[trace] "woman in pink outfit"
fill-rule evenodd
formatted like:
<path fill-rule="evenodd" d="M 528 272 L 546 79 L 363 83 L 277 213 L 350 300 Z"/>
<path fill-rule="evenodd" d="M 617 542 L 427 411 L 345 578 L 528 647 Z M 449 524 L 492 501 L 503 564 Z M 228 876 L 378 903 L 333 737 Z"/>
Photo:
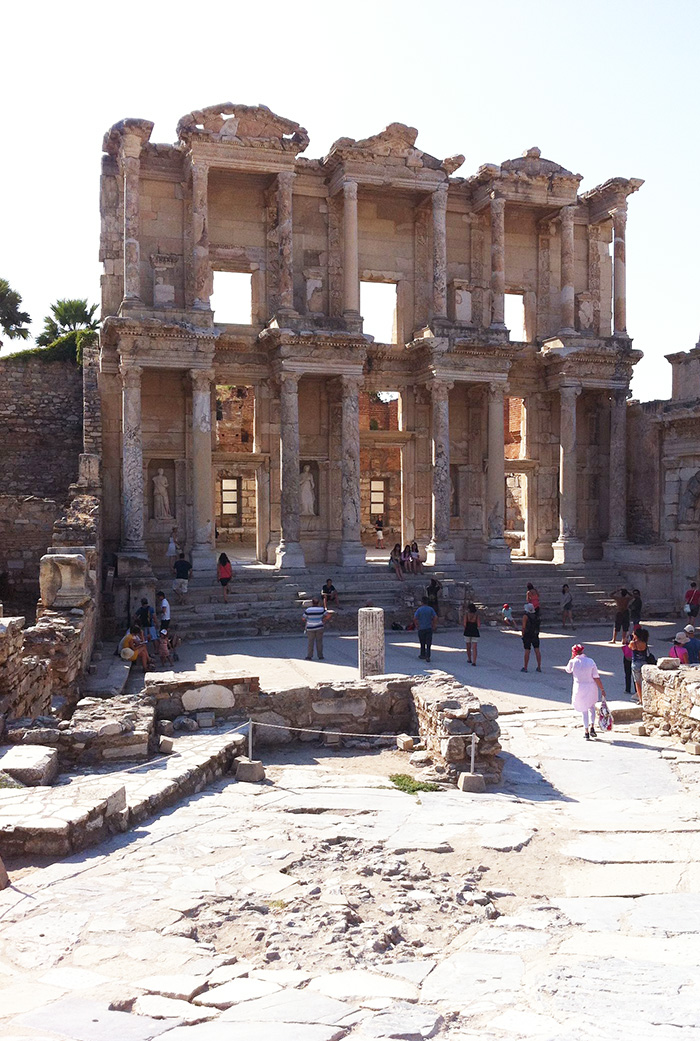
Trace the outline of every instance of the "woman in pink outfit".
<path fill-rule="evenodd" d="M 566 671 L 573 676 L 572 707 L 582 713 L 584 728 L 584 738 L 588 740 L 597 735 L 594 727 L 595 719 L 595 709 L 599 694 L 604 701 L 605 691 L 595 662 L 585 654 L 583 645 L 577 644 L 572 647 L 571 658 L 566 667 Z"/>

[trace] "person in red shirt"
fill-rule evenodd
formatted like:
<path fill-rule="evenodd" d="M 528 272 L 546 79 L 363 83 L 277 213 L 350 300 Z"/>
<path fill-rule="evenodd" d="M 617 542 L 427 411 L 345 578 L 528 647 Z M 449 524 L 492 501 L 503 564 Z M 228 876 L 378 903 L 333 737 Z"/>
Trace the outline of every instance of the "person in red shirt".
<path fill-rule="evenodd" d="M 695 582 L 691 582 L 690 586 L 685 595 L 685 600 L 686 608 L 685 613 L 692 618 L 696 618 L 700 610 L 700 592 Z"/>

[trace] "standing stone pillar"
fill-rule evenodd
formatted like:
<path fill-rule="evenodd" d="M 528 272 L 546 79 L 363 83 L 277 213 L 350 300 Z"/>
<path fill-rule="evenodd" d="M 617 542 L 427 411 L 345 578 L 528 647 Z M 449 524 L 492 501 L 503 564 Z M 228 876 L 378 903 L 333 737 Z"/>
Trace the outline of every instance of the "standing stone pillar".
<path fill-rule="evenodd" d="M 293 171 L 279 172 L 277 179 L 278 240 L 279 260 L 279 305 L 278 312 L 283 315 L 295 315 L 293 292 L 293 188 L 295 176 Z"/>
<path fill-rule="evenodd" d="M 366 560 L 366 554 L 361 541 L 360 448 L 359 413 L 359 393 L 360 379 L 344 376 L 341 378 L 342 392 L 341 442 L 342 518 L 342 535 L 339 553 L 339 563 L 343 566 L 362 566 Z"/>
<path fill-rule="evenodd" d="M 361 679 L 370 676 L 385 675 L 385 654 L 384 611 L 380 608 L 361 608 L 358 612 L 358 666 Z"/>
<path fill-rule="evenodd" d="M 447 318 L 447 256 L 446 233 L 446 217 L 448 190 L 447 184 L 442 184 L 432 194 L 433 250 L 433 318 Z"/>
<path fill-rule="evenodd" d="M 147 556 L 144 538 L 144 487 L 142 441 L 141 367 L 123 358 L 119 367 L 123 385 L 122 396 L 122 502 L 123 514 L 121 551 L 130 555 Z"/>
<path fill-rule="evenodd" d="M 135 134 L 128 134 L 124 136 L 121 154 L 121 161 L 123 176 L 124 246 L 124 287 L 123 298 L 125 302 L 140 303 L 140 216 L 139 193 L 141 137 Z"/>
<path fill-rule="evenodd" d="M 626 245 L 625 238 L 627 215 L 626 203 L 611 211 L 613 222 L 614 281 L 614 335 L 627 336 L 626 323 Z"/>
<path fill-rule="evenodd" d="M 627 541 L 627 497 L 626 490 L 627 471 L 626 448 L 627 390 L 620 389 L 614 391 L 611 397 L 610 422 L 609 475 L 609 523 L 608 538 L 604 548 L 605 559 L 614 559 L 616 550 Z"/>
<path fill-rule="evenodd" d="M 279 544 L 276 550 L 276 568 L 305 568 L 305 559 L 300 543 L 300 462 L 298 404 L 298 386 L 299 374 L 281 372 L 280 377 L 280 437 L 281 459 L 281 535 Z"/>
<path fill-rule="evenodd" d="M 432 538 L 426 549 L 426 563 L 430 565 L 454 563 L 455 559 L 454 549 L 450 537 L 450 501 L 451 497 L 450 472 L 449 391 L 454 384 L 434 379 L 428 385 L 431 393 L 432 419 L 433 490 L 432 515 Z"/>
<path fill-rule="evenodd" d="M 505 199 L 494 194 L 491 199 L 491 275 L 492 311 L 491 328 L 505 331 L 504 312 L 505 300 Z"/>
<path fill-rule="evenodd" d="M 213 370 L 192 369 L 190 373 L 192 388 L 192 477 L 194 529 L 191 556 L 194 571 L 212 573 L 215 557 L 214 534 L 214 507 L 212 473 L 211 385 L 215 377 Z"/>
<path fill-rule="evenodd" d="M 210 310 L 211 274 L 209 259 L 208 213 L 208 166 L 200 163 L 192 163 L 192 210 L 193 232 L 193 253 L 194 309 Z"/>
<path fill-rule="evenodd" d="M 358 240 L 358 225 L 357 182 L 346 179 L 343 183 L 343 275 L 344 297 L 343 312 L 345 317 L 356 320 L 360 318 L 359 263 Z"/>
<path fill-rule="evenodd" d="M 559 489 L 560 496 L 559 511 L 559 538 L 553 545 L 554 563 L 582 562 L 583 558 L 583 544 L 577 537 L 578 508 L 577 503 L 577 399 L 581 391 L 581 386 L 561 386 L 560 391 L 560 456 Z"/>
<path fill-rule="evenodd" d="M 505 387 L 503 383 L 491 383 L 488 389 L 488 420 L 487 437 L 488 459 L 486 499 L 487 535 L 487 560 L 491 563 L 507 563 L 510 559 L 510 552 L 504 537 L 505 495 L 505 442 L 504 397 Z"/>
<path fill-rule="evenodd" d="M 574 253 L 574 212 L 573 207 L 565 207 L 561 212 L 561 323 L 560 334 L 572 335 L 575 331 Z"/>

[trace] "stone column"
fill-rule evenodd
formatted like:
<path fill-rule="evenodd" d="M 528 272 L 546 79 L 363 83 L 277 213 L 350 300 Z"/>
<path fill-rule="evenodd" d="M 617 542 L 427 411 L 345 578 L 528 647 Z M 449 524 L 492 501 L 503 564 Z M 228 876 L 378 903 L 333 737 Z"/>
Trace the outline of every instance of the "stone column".
<path fill-rule="evenodd" d="M 559 511 L 559 538 L 553 545 L 555 563 L 581 562 L 583 558 L 583 543 L 577 538 L 577 413 L 577 399 L 581 391 L 581 386 L 561 386 L 560 391 L 560 424 Z"/>
<path fill-rule="evenodd" d="M 358 612 L 358 665 L 360 678 L 385 674 L 385 654 L 384 611 L 380 608 L 361 608 Z"/>
<path fill-rule="evenodd" d="M 491 328 L 505 331 L 504 312 L 505 278 L 505 199 L 494 194 L 491 199 L 491 275 L 492 309 Z"/>
<path fill-rule="evenodd" d="M 626 323 L 626 247 L 625 238 L 627 215 L 626 203 L 611 211 L 613 222 L 614 280 L 614 335 L 627 336 Z"/>
<path fill-rule="evenodd" d="M 627 499 L 626 490 L 627 470 L 626 450 L 627 390 L 620 389 L 613 392 L 610 399 L 610 436 L 609 459 L 609 523 L 608 538 L 604 548 L 605 559 L 614 559 L 616 550 L 627 541 Z"/>
<path fill-rule="evenodd" d="M 560 334 L 572 335 L 575 331 L 574 255 L 574 212 L 572 207 L 565 207 L 561 212 L 561 313 Z"/>
<path fill-rule="evenodd" d="M 488 391 L 488 461 L 486 494 L 487 544 L 487 560 L 491 563 L 507 563 L 510 559 L 510 551 L 504 539 L 505 491 L 505 440 L 504 399 L 505 385 L 501 383 L 490 383 Z"/>
<path fill-rule="evenodd" d="M 359 277 L 358 228 L 357 182 L 346 179 L 343 183 L 343 275 L 344 297 L 343 313 L 347 317 L 357 320 L 360 316 Z"/>
<path fill-rule="evenodd" d="M 192 163 L 192 211 L 193 233 L 193 255 L 194 309 L 210 310 L 211 274 L 209 259 L 208 213 L 208 168 L 205 164 Z"/>
<path fill-rule="evenodd" d="M 432 309 L 434 318 L 447 318 L 447 255 L 446 232 L 446 215 L 448 191 L 448 184 L 441 184 L 432 194 L 433 259 L 433 304 Z"/>
<path fill-rule="evenodd" d="M 292 170 L 279 173 L 277 177 L 278 246 L 279 254 L 279 313 L 286 315 L 295 315 L 293 289 L 293 189 L 295 174 Z"/>
<path fill-rule="evenodd" d="M 449 391 L 454 384 L 438 380 L 433 380 L 428 384 L 431 394 L 432 428 L 433 499 L 432 506 L 432 538 L 426 549 L 426 562 L 430 565 L 454 563 L 455 559 L 454 549 L 450 539 L 450 490 Z"/>
<path fill-rule="evenodd" d="M 134 134 L 128 134 L 124 137 L 121 155 L 121 162 L 123 177 L 124 245 L 124 285 L 123 298 L 125 302 L 140 303 L 140 216 L 139 193 L 141 138 Z"/>
<path fill-rule="evenodd" d="M 298 405 L 298 374 L 282 372 L 280 376 L 280 438 L 281 460 L 281 537 L 276 552 L 276 568 L 305 568 L 305 559 L 300 543 L 300 475 Z"/>
<path fill-rule="evenodd" d="M 360 448 L 359 413 L 359 395 L 360 379 L 346 376 L 341 378 L 342 394 L 341 440 L 342 470 L 342 534 L 338 562 L 343 566 L 363 566 L 367 557 L 361 541 Z"/>
<path fill-rule="evenodd" d="M 123 388 L 122 393 L 122 509 L 123 515 L 121 552 L 146 557 L 144 535 L 144 485 L 142 444 L 141 367 L 123 358 L 120 365 Z"/>
<path fill-rule="evenodd" d="M 192 389 L 192 474 L 194 530 L 191 557 L 194 571 L 212 574 L 215 560 L 213 509 L 212 462 L 211 385 L 215 377 L 213 370 L 192 369 L 190 373 Z"/>

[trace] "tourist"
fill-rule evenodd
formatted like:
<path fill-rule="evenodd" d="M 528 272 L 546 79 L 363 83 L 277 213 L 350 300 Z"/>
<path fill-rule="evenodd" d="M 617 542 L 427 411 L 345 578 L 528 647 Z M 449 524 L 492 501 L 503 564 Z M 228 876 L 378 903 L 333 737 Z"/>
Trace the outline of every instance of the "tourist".
<path fill-rule="evenodd" d="M 404 572 L 411 573 L 413 572 L 413 563 L 412 559 L 411 546 L 407 542 L 401 554 L 401 562 Z"/>
<path fill-rule="evenodd" d="M 505 603 L 502 608 L 501 613 L 503 622 L 507 627 L 516 629 L 516 626 L 513 618 L 512 609 L 508 603 Z"/>
<path fill-rule="evenodd" d="M 156 620 L 154 608 L 148 604 L 148 599 L 144 597 L 141 600 L 141 606 L 135 613 L 135 622 L 141 629 L 147 642 L 157 643 L 157 637 Z"/>
<path fill-rule="evenodd" d="M 467 603 L 462 620 L 466 645 L 467 658 L 471 665 L 476 666 L 477 662 L 477 657 L 478 641 L 480 637 L 480 621 L 476 605 L 471 601 Z"/>
<path fill-rule="evenodd" d="M 597 736 L 594 725 L 595 721 L 595 709 L 599 691 L 601 696 L 601 700 L 605 701 L 605 691 L 595 661 L 584 654 L 584 645 L 578 644 L 572 647 L 570 660 L 566 666 L 566 671 L 573 676 L 572 698 L 571 702 L 574 709 L 582 714 L 584 729 L 584 738 L 588 740 Z"/>
<path fill-rule="evenodd" d="M 640 591 L 635 588 L 632 592 L 632 599 L 629 604 L 630 620 L 630 625 L 633 630 L 640 626 L 643 608 L 643 604 Z"/>
<path fill-rule="evenodd" d="M 170 534 L 166 551 L 166 558 L 170 567 L 172 568 L 176 557 L 177 557 L 178 553 L 176 542 L 176 538 L 177 528 L 172 528 Z"/>
<path fill-rule="evenodd" d="M 336 588 L 333 584 L 331 578 L 328 578 L 322 587 L 321 594 L 323 601 L 323 606 L 327 611 L 329 603 L 333 603 L 337 608 L 339 605 L 338 596 Z"/>
<path fill-rule="evenodd" d="M 377 549 L 384 549 L 384 542 L 383 519 L 379 516 L 375 522 L 376 546 Z"/>
<path fill-rule="evenodd" d="M 437 625 L 438 618 L 437 613 L 433 607 L 429 602 L 427 596 L 423 596 L 421 606 L 415 611 L 414 620 L 418 633 L 420 644 L 420 650 L 419 659 L 423 659 L 427 662 L 431 662 L 432 635 Z"/>
<path fill-rule="evenodd" d="M 147 643 L 143 636 L 141 628 L 137 625 L 133 625 L 130 629 L 129 633 L 122 642 L 122 650 L 121 655 L 124 660 L 129 660 L 133 663 L 137 661 L 141 663 L 144 673 L 145 673 L 149 667 L 153 667 L 154 663 L 149 657 Z M 131 652 L 131 658 L 126 658 L 126 652 Z"/>
<path fill-rule="evenodd" d="M 318 660 L 324 660 L 323 647 L 324 622 L 329 613 L 326 608 L 320 605 L 319 597 L 314 597 L 310 606 L 306 607 L 302 616 L 305 623 L 305 630 L 307 637 L 307 651 L 306 660 L 312 660 L 314 645 L 316 646 Z"/>
<path fill-rule="evenodd" d="M 686 592 L 685 599 L 684 611 L 692 620 L 697 617 L 700 610 L 700 589 L 697 588 L 697 584 L 693 581 Z"/>
<path fill-rule="evenodd" d="M 156 597 L 158 620 L 159 627 L 168 629 L 171 621 L 171 610 L 169 602 L 165 596 L 165 594 L 162 590 L 156 592 Z"/>
<path fill-rule="evenodd" d="M 190 562 L 185 558 L 185 554 L 181 552 L 178 559 L 174 562 L 173 569 L 175 574 L 175 578 L 173 582 L 173 590 L 180 605 L 185 603 L 188 590 L 188 584 L 192 566 Z"/>
<path fill-rule="evenodd" d="M 174 665 L 172 646 L 171 647 L 167 629 L 161 629 L 159 634 L 158 645 L 158 652 L 161 665 L 164 666 L 167 664 Z"/>
<path fill-rule="evenodd" d="M 227 602 L 227 588 L 232 578 L 232 568 L 231 561 L 223 551 L 218 558 L 217 567 L 217 578 L 223 590 L 223 601 Z"/>
<path fill-rule="evenodd" d="M 629 645 L 633 653 L 632 662 L 632 675 L 635 686 L 635 692 L 631 697 L 642 705 L 642 669 L 644 665 L 648 663 L 648 641 L 649 635 L 648 630 L 640 627 L 634 630 Z"/>
<path fill-rule="evenodd" d="M 622 641 L 623 665 L 625 680 L 625 694 L 630 696 L 632 692 L 632 668 L 633 652 L 630 646 L 632 636 L 628 634 L 625 640 Z"/>
<path fill-rule="evenodd" d="M 522 620 L 521 636 L 524 650 L 524 662 L 521 672 L 527 673 L 531 649 L 534 650 L 537 663 L 536 671 L 541 673 L 540 634 L 540 620 L 536 612 L 536 608 L 533 603 L 529 602 L 524 605 L 524 612 Z"/>
<path fill-rule="evenodd" d="M 399 543 L 396 543 L 391 551 L 388 565 L 390 570 L 393 570 L 399 580 L 403 582 L 403 572 L 401 564 L 401 548 Z"/>
<path fill-rule="evenodd" d="M 440 615 L 439 603 L 438 596 L 442 589 L 441 584 L 433 577 L 426 588 L 426 595 L 429 606 L 432 606 L 438 616 Z"/>
<path fill-rule="evenodd" d="M 565 583 L 562 588 L 561 597 L 562 624 L 565 629 L 568 621 L 572 629 L 574 628 L 573 617 L 573 596 L 570 590 L 569 585 Z"/>
<path fill-rule="evenodd" d="M 677 660 L 682 664 L 689 665 L 689 656 L 686 647 L 689 638 L 685 631 L 678 631 L 675 636 L 668 656 Z"/>
<path fill-rule="evenodd" d="M 420 556 L 420 552 L 417 541 L 413 541 L 411 544 L 411 556 L 414 574 L 423 573 L 423 567 Z"/>
<path fill-rule="evenodd" d="M 531 582 L 528 582 L 526 586 L 526 603 L 532 604 L 536 616 L 539 618 L 540 612 L 540 596 L 538 591 Z"/>
<path fill-rule="evenodd" d="M 697 638 L 695 628 L 691 625 L 686 625 L 683 630 L 688 636 L 688 641 L 685 646 L 688 653 L 688 664 L 694 665 L 700 663 L 700 640 Z"/>
<path fill-rule="evenodd" d="M 615 644 L 617 641 L 617 633 L 621 632 L 621 637 L 623 644 L 630 627 L 630 615 L 629 606 L 632 601 L 633 597 L 625 587 L 620 587 L 612 592 L 611 597 L 615 600 L 616 610 L 614 622 L 613 636 L 611 643 Z"/>

